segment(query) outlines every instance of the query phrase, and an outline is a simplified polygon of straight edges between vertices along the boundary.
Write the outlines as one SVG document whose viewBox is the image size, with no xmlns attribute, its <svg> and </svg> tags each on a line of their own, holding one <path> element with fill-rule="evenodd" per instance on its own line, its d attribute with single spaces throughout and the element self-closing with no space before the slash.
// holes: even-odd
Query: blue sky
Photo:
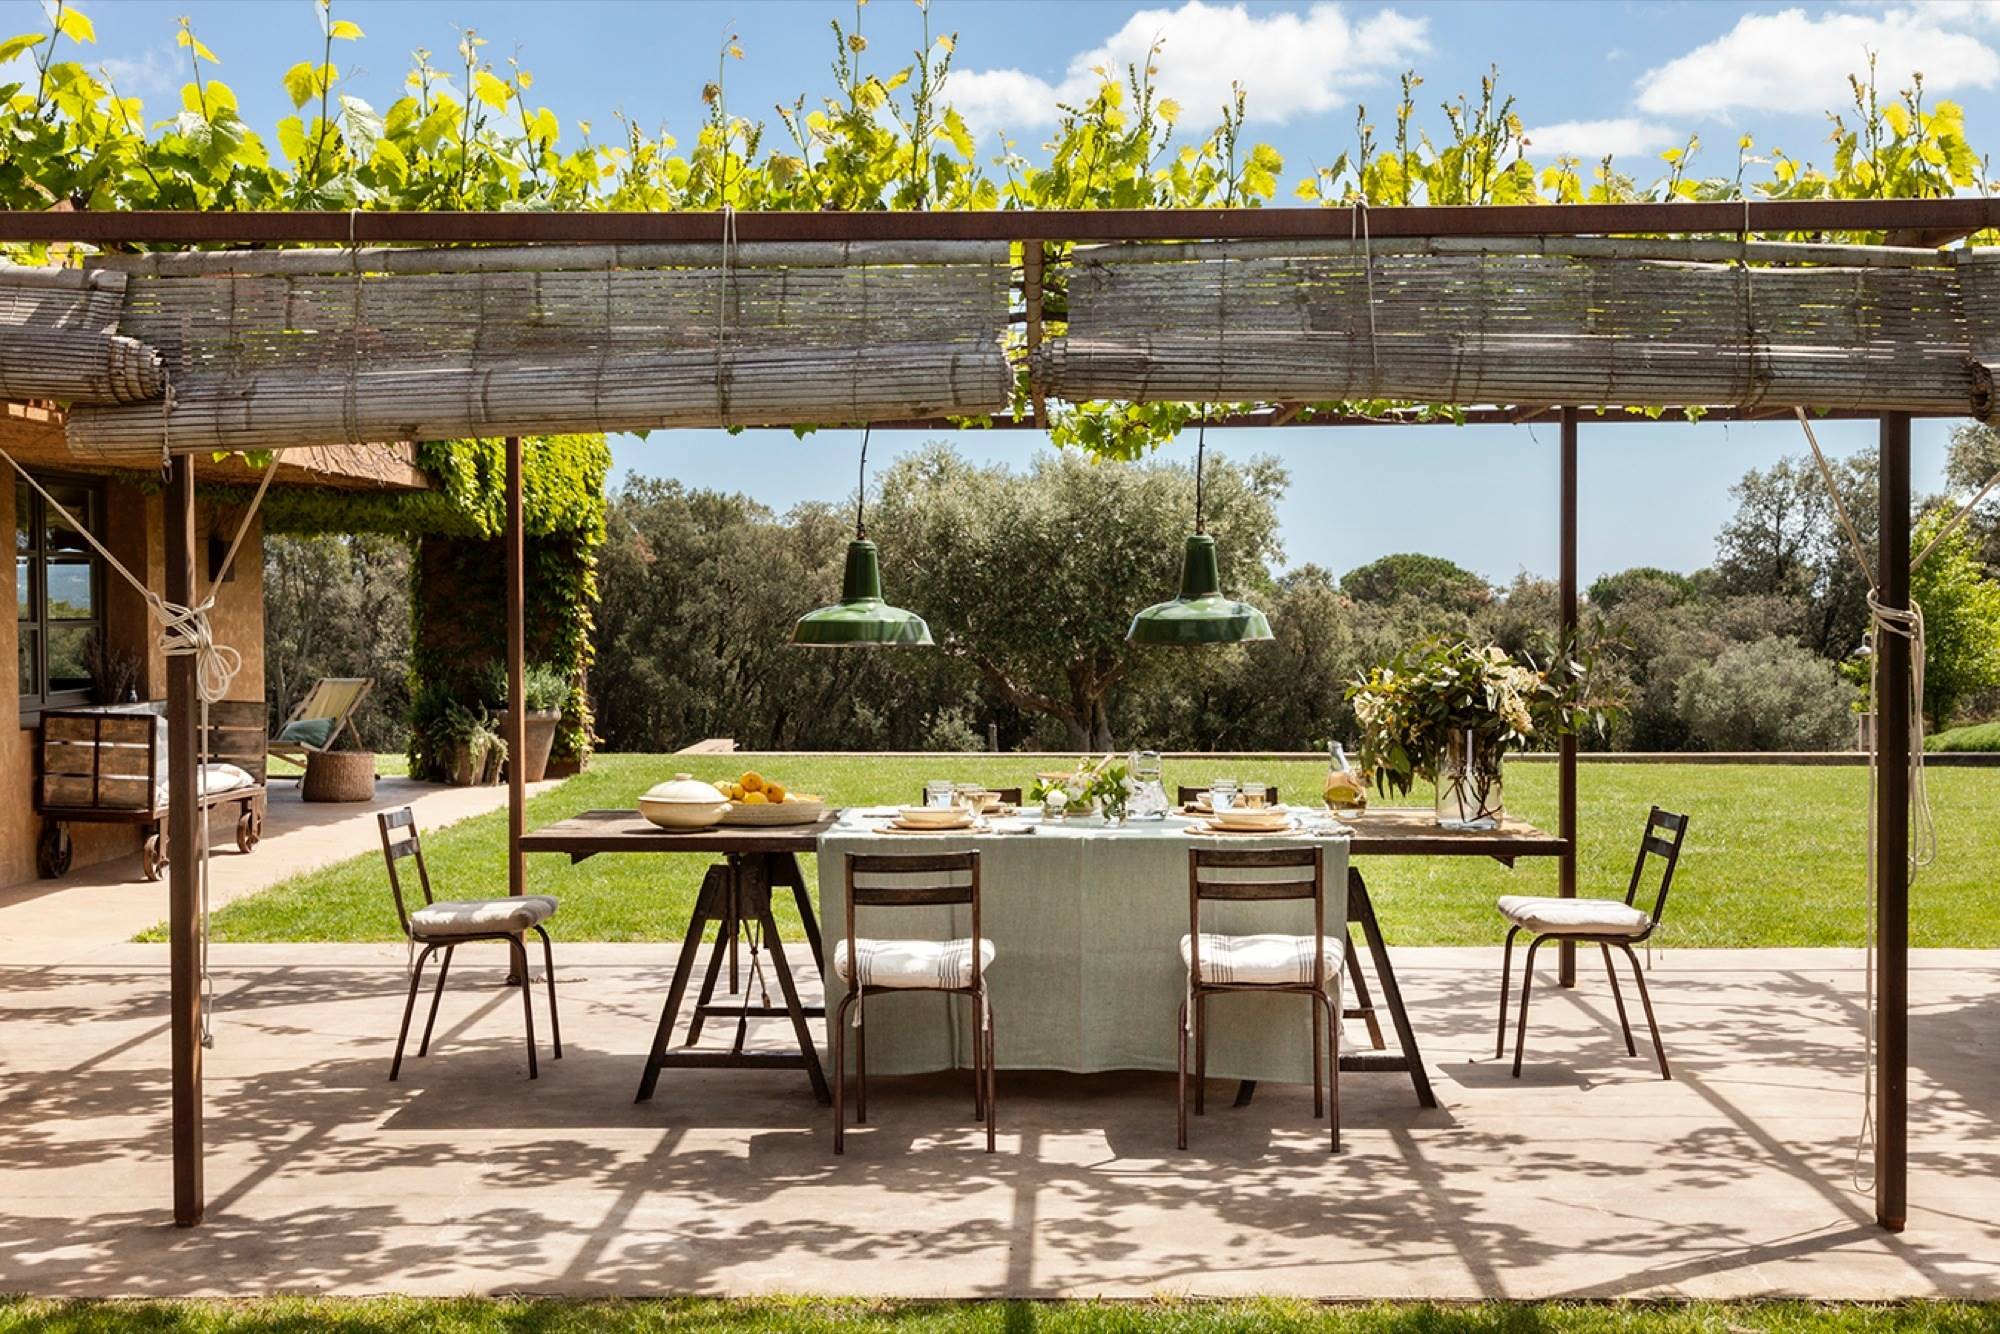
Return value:
<svg viewBox="0 0 2000 1334">
<path fill-rule="evenodd" d="M 1930 4 L 1544 3 L 1134 3 L 1112 0 L 932 0 L 932 29 L 958 37 L 950 95 L 992 149 L 1003 132 L 1032 149 L 1054 101 L 1085 85 L 1094 66 L 1120 67 L 1163 38 L 1159 83 L 1202 125 L 1236 78 L 1249 90 L 1249 133 L 1283 152 L 1288 184 L 1351 145 L 1357 104 L 1386 127 L 1402 69 L 1421 73 L 1420 118 L 1437 124 L 1437 103 L 1468 91 L 1495 64 L 1539 154 L 1614 152 L 1642 181 L 1660 175 L 1657 153 L 1699 133 L 1707 170 L 1732 173 L 1739 134 L 1797 157 L 1825 159 L 1826 111 L 1847 105 L 1846 77 L 1876 52 L 1885 91 L 1921 69 L 1930 95 L 1964 103 L 1975 148 L 1990 145 L 2000 113 L 2000 0 L 1931 0 Z M 774 122 L 772 105 L 830 89 L 831 19 L 852 27 L 855 6 L 818 0 L 342 0 L 335 12 L 362 24 L 367 38 L 336 53 L 351 90 L 383 108 L 394 99 L 416 46 L 448 64 L 462 28 L 475 29 L 495 63 L 517 55 L 568 130 L 588 118 L 601 136 L 619 114 L 690 137 L 725 34 L 737 33 L 746 58 L 728 69 L 731 109 Z M 1553 568 L 1554 427 L 1215 432 L 1223 453 L 1272 452 L 1292 468 L 1293 488 L 1282 515 L 1289 559 L 1344 570 L 1388 551 L 1417 548 L 1454 558 L 1497 580 Z M 1637 563 L 1692 569 L 1709 561 L 1735 478 L 1803 445 L 1796 426 L 1587 425 L 1583 439 L 1584 576 Z M 278 78 L 293 62 L 318 56 L 318 25 L 308 0 L 81 0 L 100 37 L 85 57 L 164 117 L 186 75 L 174 38 L 177 15 L 190 15 L 253 126 L 266 133 L 290 108 Z M 665 432 L 616 442 L 617 466 L 750 493 L 776 507 L 849 494 L 854 442 L 838 432 L 795 443 L 788 433 Z M 873 70 L 895 69 L 920 42 L 919 14 L 909 0 L 875 0 L 861 13 Z M 968 455 L 1022 461 L 1044 443 L 1025 431 L 958 437 Z M 1938 485 L 1947 424 L 1917 425 L 1918 485 Z M 37 0 L 0 0 L 9 34 L 42 22 Z M 1873 439 L 1869 424 L 1830 424 L 1821 438 L 1843 452 Z M 878 456 L 921 441 L 878 435 Z"/>
</svg>

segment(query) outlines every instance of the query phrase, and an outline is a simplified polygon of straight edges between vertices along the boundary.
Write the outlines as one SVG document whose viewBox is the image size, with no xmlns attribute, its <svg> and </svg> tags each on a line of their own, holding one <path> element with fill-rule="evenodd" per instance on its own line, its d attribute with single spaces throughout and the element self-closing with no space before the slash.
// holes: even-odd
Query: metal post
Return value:
<svg viewBox="0 0 2000 1334">
<path fill-rule="evenodd" d="M 199 817 L 195 776 L 198 715 L 195 660 L 189 656 L 174 656 L 167 659 L 169 816 L 170 1034 L 174 1213 L 176 1226 L 191 1227 L 202 1221 L 204 1207 L 200 1024 Z M 194 486 L 192 459 L 185 455 L 174 457 L 164 501 L 165 598 L 183 607 L 196 601 Z"/>
<path fill-rule="evenodd" d="M 1893 633 L 1876 634 L 1878 782 L 1876 797 L 1877 966 L 1875 1204 L 1879 1224 L 1899 1233 L 1906 1223 L 1908 1018 L 1909 784 L 1912 661 L 1910 640 Z M 1904 609 L 1910 605 L 1910 414 L 1886 413 L 1880 422 L 1879 597 L 1885 608 Z"/>
<path fill-rule="evenodd" d="M 1577 632 L 1579 618 L 1577 560 L 1578 518 L 1578 409 L 1564 407 L 1560 423 L 1560 517 L 1559 568 L 1560 639 L 1567 652 Z M 1559 895 L 1567 899 L 1577 896 L 1577 841 L 1578 833 L 1577 740 L 1573 734 L 1560 738 L 1558 762 L 1558 833 L 1567 846 L 1558 861 Z M 1562 987 L 1576 986 L 1576 951 L 1574 943 L 1564 941 L 1559 948 L 1559 980 Z"/>
<path fill-rule="evenodd" d="M 525 814 L 525 615 L 523 484 L 523 444 L 517 435 L 506 438 L 506 567 L 508 718 L 505 734 L 509 796 L 509 829 L 508 862 L 509 894 L 518 896 L 525 892 L 525 858 L 521 847 Z"/>
</svg>

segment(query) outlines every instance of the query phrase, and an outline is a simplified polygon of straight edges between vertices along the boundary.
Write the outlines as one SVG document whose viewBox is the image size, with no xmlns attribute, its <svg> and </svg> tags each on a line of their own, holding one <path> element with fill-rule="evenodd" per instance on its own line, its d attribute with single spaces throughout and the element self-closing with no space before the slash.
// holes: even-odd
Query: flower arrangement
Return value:
<svg viewBox="0 0 2000 1334">
<path fill-rule="evenodd" d="M 1434 639 L 1413 646 L 1349 685 L 1348 696 L 1356 712 L 1362 762 L 1383 794 L 1407 795 L 1417 778 L 1439 783 L 1441 817 L 1449 794 L 1465 820 L 1497 820 L 1500 761 L 1506 751 L 1543 748 L 1592 724 L 1601 731 L 1610 702 L 1596 697 L 1592 654 L 1576 651 L 1558 653 L 1546 668 L 1517 659 L 1498 646 Z"/>
<path fill-rule="evenodd" d="M 1133 791 L 1133 784 L 1125 762 L 1109 754 L 1098 760 L 1082 759 L 1073 770 L 1063 773 L 1039 775 L 1030 789 L 1031 798 L 1047 807 L 1065 809 L 1094 804 L 1106 819 L 1115 822 L 1123 819 Z"/>
</svg>

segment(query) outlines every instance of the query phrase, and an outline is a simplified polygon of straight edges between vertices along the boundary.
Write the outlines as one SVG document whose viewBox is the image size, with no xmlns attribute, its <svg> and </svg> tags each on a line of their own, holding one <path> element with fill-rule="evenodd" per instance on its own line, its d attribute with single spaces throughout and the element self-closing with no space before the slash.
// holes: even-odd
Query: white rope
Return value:
<svg viewBox="0 0 2000 1334">
<path fill-rule="evenodd" d="M 27 485 L 96 551 L 99 557 L 142 598 L 157 624 L 159 641 L 166 657 L 193 657 L 196 694 L 199 705 L 199 755 L 195 786 L 199 868 L 200 1039 L 204 1047 L 213 1046 L 214 987 L 209 965 L 210 872 L 209 805 L 204 800 L 208 770 L 209 704 L 225 699 L 244 662 L 239 650 L 216 641 L 210 617 L 219 587 L 227 575 L 268 490 L 277 468 L 275 459 L 264 471 L 252 500 L 205 595 L 191 606 L 170 601 L 137 578 L 84 524 L 46 490 L 10 453 L 0 448 L 0 454 Z"/>
<path fill-rule="evenodd" d="M 1802 408 L 1794 408 L 1841 526 L 1868 587 L 1867 602 L 1870 612 L 1869 701 L 1879 701 L 1880 637 L 1885 633 L 1906 639 L 1910 658 L 1907 749 L 1910 840 L 1906 851 L 1912 876 L 1934 860 L 1936 849 L 1935 821 L 1928 793 L 1924 759 L 1923 691 L 1926 650 L 1923 613 L 1913 597 L 1907 609 L 1884 605 L 1859 531 L 1848 513 L 1830 467 Z M 1866 921 L 1864 939 L 1864 1048 L 1863 1111 L 1850 1170 L 1852 1183 L 1859 1192 L 1873 1192 L 1872 1173 L 1863 1177 L 1864 1160 L 1872 1162 L 1876 1130 L 1873 1105 L 1875 1086 L 1875 1017 L 1877 996 L 1876 925 L 1879 890 L 1876 853 L 1879 840 L 1877 804 L 1880 782 L 1881 735 L 1879 727 L 1870 735 L 1866 866 Z M 1984 494 L 1984 490 L 1948 523 L 1946 532 L 1960 523 Z M 1914 571 L 1938 544 L 1936 539 L 1911 563 Z"/>
<path fill-rule="evenodd" d="M 715 382 L 718 416 L 724 428 L 730 425 L 729 401 L 725 386 L 727 323 L 732 271 L 731 266 L 736 243 L 735 212 L 732 205 L 725 202 L 722 209 L 723 217 L 718 299 L 718 328 L 715 356 Z"/>
<path fill-rule="evenodd" d="M 1379 396 L 1381 389 L 1381 368 L 1376 317 L 1376 301 L 1373 283 L 1372 243 L 1369 232 L 1366 197 L 1357 196 L 1351 210 L 1350 231 L 1350 251 L 1354 244 L 1357 229 L 1364 257 L 1364 272 L 1367 294 L 1371 361 L 1375 382 L 1372 397 Z"/>
</svg>

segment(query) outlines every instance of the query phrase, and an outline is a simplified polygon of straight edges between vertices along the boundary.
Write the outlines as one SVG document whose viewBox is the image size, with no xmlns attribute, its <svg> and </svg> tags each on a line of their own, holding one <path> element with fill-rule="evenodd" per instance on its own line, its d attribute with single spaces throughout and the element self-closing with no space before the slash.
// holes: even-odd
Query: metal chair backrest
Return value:
<svg viewBox="0 0 2000 1334">
<path fill-rule="evenodd" d="M 1183 785 L 1178 787 L 1178 803 L 1183 806 L 1197 801 L 1211 791 L 1208 786 L 1189 786 Z M 1281 804 L 1278 785 L 1266 784 L 1266 801 L 1273 806 Z"/>
<path fill-rule="evenodd" d="M 1317 846 L 1269 849 L 1224 849 L 1194 848 L 1189 850 L 1190 977 L 1200 983 L 1201 904 L 1205 901 L 1295 901 L 1309 898 L 1313 904 L 1313 987 L 1323 988 L 1326 932 L 1324 863 L 1323 848 Z"/>
<path fill-rule="evenodd" d="M 845 864 L 845 930 L 849 959 L 853 958 L 857 907 L 969 906 L 971 910 L 971 986 L 976 990 L 981 986 L 981 854 L 976 851 L 944 854 L 847 854 Z"/>
<path fill-rule="evenodd" d="M 412 809 L 407 806 L 378 813 L 378 821 L 391 889 L 400 923 L 405 935 L 414 938 L 397 863 L 404 857 L 414 858 L 420 889 L 426 906 L 435 902 Z M 395 837 L 393 831 L 406 830 L 406 837 Z"/>
<path fill-rule="evenodd" d="M 1657 856 L 1664 861 L 1658 889 L 1651 912 L 1652 926 L 1657 927 L 1663 915 L 1688 824 L 1688 817 L 1653 806 L 1650 810 L 1625 900 L 1627 906 L 1634 906 L 1649 856 Z M 1656 830 L 1665 831 L 1671 838 L 1660 835 Z"/>
</svg>

